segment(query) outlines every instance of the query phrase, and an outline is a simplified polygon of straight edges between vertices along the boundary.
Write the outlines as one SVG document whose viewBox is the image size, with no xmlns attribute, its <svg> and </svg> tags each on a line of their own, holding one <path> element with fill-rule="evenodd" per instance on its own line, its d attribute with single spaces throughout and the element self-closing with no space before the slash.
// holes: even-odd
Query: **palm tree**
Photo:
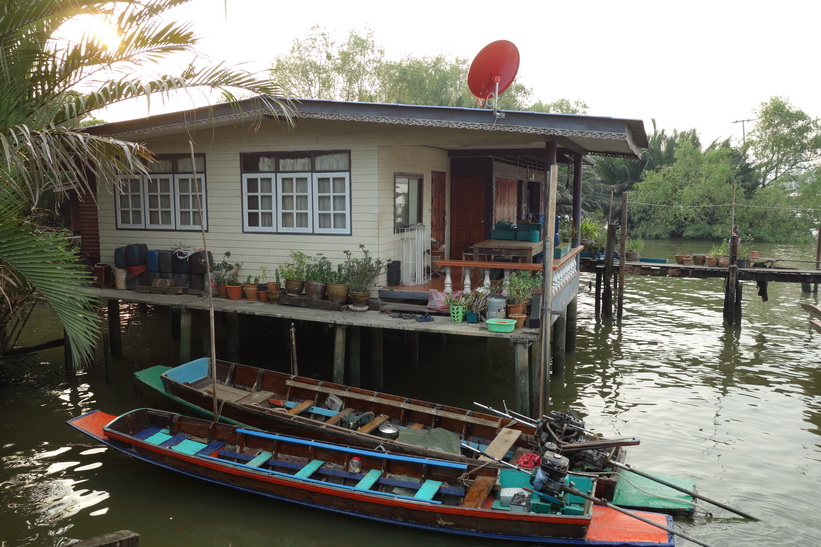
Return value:
<svg viewBox="0 0 821 547">
<path fill-rule="evenodd" d="M 116 180 L 120 174 L 145 172 L 144 162 L 150 158 L 150 152 L 140 145 L 83 132 L 82 121 L 98 109 L 129 99 L 159 94 L 168 98 L 173 91 L 200 88 L 219 90 L 232 102 L 238 89 L 257 97 L 262 109 L 274 110 L 290 119 L 289 105 L 270 97 L 281 95 L 279 87 L 270 81 L 223 65 L 207 66 L 197 59 L 175 75 L 163 74 L 159 62 L 180 53 L 192 58 L 197 41 L 189 25 L 162 20 L 167 11 L 190 0 L 6 0 L 0 10 L 0 355 L 15 343 L 36 300 L 41 296 L 53 309 L 66 331 L 75 364 L 91 360 L 99 331 L 98 302 L 80 290 L 90 279 L 65 232 L 48 227 L 43 212 L 50 202 L 63 198 L 69 189 L 88 194 L 93 180 Z M 109 48 L 91 33 L 74 40 L 55 39 L 63 24 L 79 16 L 91 16 L 116 28 L 120 42 Z"/>
</svg>

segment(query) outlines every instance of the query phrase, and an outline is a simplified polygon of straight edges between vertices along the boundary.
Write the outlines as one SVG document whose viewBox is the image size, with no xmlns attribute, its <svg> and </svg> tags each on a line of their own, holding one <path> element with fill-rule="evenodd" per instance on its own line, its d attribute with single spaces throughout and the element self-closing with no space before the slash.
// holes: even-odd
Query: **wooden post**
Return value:
<svg viewBox="0 0 821 547">
<path fill-rule="evenodd" d="M 566 314 L 558 315 L 552 327 L 553 331 L 553 336 L 551 337 L 553 362 L 552 373 L 554 376 L 561 377 L 564 373 L 566 349 L 567 323 Z"/>
<path fill-rule="evenodd" d="M 603 316 L 609 318 L 613 316 L 612 297 L 612 292 L 613 264 L 615 245 L 615 225 L 609 222 L 607 230 L 607 234 L 605 254 L 605 268 L 603 282 L 602 312 Z"/>
<path fill-rule="evenodd" d="M 384 390 L 384 374 L 383 370 L 384 362 L 384 330 L 381 328 L 371 328 L 369 331 L 370 344 L 371 348 L 370 353 L 370 362 L 371 380 L 374 387 L 378 392 Z"/>
<path fill-rule="evenodd" d="M 233 362 L 240 362 L 239 339 L 239 317 L 238 312 L 226 312 L 224 316 L 227 324 L 226 327 L 226 350 L 229 360 Z"/>
<path fill-rule="evenodd" d="M 539 336 L 531 345 L 530 358 L 530 378 L 529 391 L 530 395 L 529 408 L 535 410 L 539 408 L 541 396 L 540 391 L 540 371 L 541 361 L 542 341 Z M 491 340 L 487 338 L 487 343 Z"/>
<path fill-rule="evenodd" d="M 594 301 L 595 313 L 595 317 L 597 318 L 601 317 L 602 305 L 602 282 L 603 272 L 597 268 L 595 275 L 595 296 Z"/>
<path fill-rule="evenodd" d="M 180 362 L 185 363 L 191 360 L 192 316 L 192 310 L 189 308 L 183 308 L 180 312 Z"/>
<path fill-rule="evenodd" d="M 532 415 L 532 409 L 530 407 L 530 377 L 528 353 L 528 342 L 523 340 L 514 340 L 514 363 L 516 382 L 516 402 L 517 412 L 521 413 L 528 416 Z"/>
<path fill-rule="evenodd" d="M 628 212 L 627 207 L 628 207 L 627 192 L 622 192 L 622 199 L 621 223 L 620 236 L 620 251 L 619 260 L 618 283 L 617 296 L 618 294 L 617 311 L 617 319 L 621 320 L 623 315 L 624 293 L 625 276 L 626 248 Z"/>
<path fill-rule="evenodd" d="M 333 381 L 336 383 L 344 383 L 345 364 L 346 344 L 347 326 L 343 325 L 336 325 L 335 328 L 334 354 L 333 369 Z"/>
<path fill-rule="evenodd" d="M 356 387 L 361 387 L 361 344 L 362 328 L 358 326 L 353 326 L 350 330 L 350 342 L 348 350 L 349 362 L 349 385 Z"/>
<path fill-rule="evenodd" d="M 63 345 L 64 351 L 64 365 L 66 374 L 69 378 L 75 376 L 75 368 L 73 359 L 73 355 L 71 349 L 71 344 L 70 340 L 67 335 L 67 334 L 64 328 L 63 335 L 64 341 Z"/>
<path fill-rule="evenodd" d="M 566 353 L 576 353 L 576 345 L 577 311 L 577 297 L 574 297 L 568 305 L 566 312 L 566 319 L 567 323 L 566 327 L 565 348 Z"/>
<path fill-rule="evenodd" d="M 108 315 L 108 321 L 110 341 L 110 352 L 113 357 L 122 357 L 122 340 L 120 326 L 119 299 L 110 299 L 107 301 Z"/>
<path fill-rule="evenodd" d="M 728 275 L 725 287 L 725 296 L 723 312 L 724 320 L 725 324 L 732 326 L 740 323 L 741 316 L 740 311 L 740 284 L 738 280 L 738 267 L 736 262 L 739 242 L 739 237 L 735 232 L 730 239 L 729 251 L 730 255 L 730 264 L 728 268 Z"/>
</svg>

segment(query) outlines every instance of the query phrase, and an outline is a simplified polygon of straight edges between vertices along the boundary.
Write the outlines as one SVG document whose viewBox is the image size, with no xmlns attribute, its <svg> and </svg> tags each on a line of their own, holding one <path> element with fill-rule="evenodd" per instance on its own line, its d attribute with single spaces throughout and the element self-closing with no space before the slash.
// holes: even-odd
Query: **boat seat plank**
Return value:
<svg viewBox="0 0 821 547">
<path fill-rule="evenodd" d="M 191 455 L 197 454 L 197 453 L 205 448 L 207 444 L 189 439 L 185 439 L 172 447 L 172 450 L 186 454 Z"/>
<path fill-rule="evenodd" d="M 216 384 L 217 397 L 228 402 L 235 403 L 242 398 L 247 397 L 250 393 L 249 391 L 220 384 Z M 214 395 L 212 389 L 213 385 L 209 385 L 206 392 L 210 395 Z"/>
<path fill-rule="evenodd" d="M 378 469 L 371 469 L 355 486 L 356 489 L 368 490 L 375 484 L 382 475 L 382 471 Z"/>
<path fill-rule="evenodd" d="M 176 434 L 178 435 L 171 436 L 167 439 L 158 445 L 165 448 L 171 448 L 186 440 L 187 436 L 184 434 Z"/>
<path fill-rule="evenodd" d="M 419 423 L 415 423 L 409 426 L 410 429 L 415 429 L 419 430 L 424 429 L 425 426 L 423 424 Z"/>
<path fill-rule="evenodd" d="M 413 497 L 416 499 L 429 501 L 433 499 L 434 495 L 438 492 L 443 483 L 439 481 L 428 479 L 422 485 L 417 492 Z"/>
<path fill-rule="evenodd" d="M 370 434 L 383 423 L 389 419 L 389 415 L 381 414 L 366 424 L 356 430 L 361 433 Z"/>
<path fill-rule="evenodd" d="M 268 461 L 274 456 L 272 452 L 263 451 L 248 462 L 246 465 L 253 467 L 260 467 Z"/>
<path fill-rule="evenodd" d="M 222 441 L 214 441 L 209 444 L 200 450 L 196 455 L 208 455 L 212 454 L 222 448 L 226 443 Z"/>
<path fill-rule="evenodd" d="M 165 433 L 166 435 L 169 433 L 167 429 L 163 429 L 153 426 L 149 427 L 134 435 L 135 438 L 149 442 L 151 442 L 147 440 L 154 435 L 161 432 Z"/>
<path fill-rule="evenodd" d="M 487 455 L 479 456 L 479 461 L 493 461 L 493 459 L 504 459 L 508 451 L 515 445 L 522 433 L 520 430 L 508 429 L 502 429 L 484 451 Z"/>
<path fill-rule="evenodd" d="M 462 507 L 471 508 L 480 508 L 482 506 L 489 495 L 496 482 L 496 477 L 482 476 L 476 478 L 465 496 Z"/>
<path fill-rule="evenodd" d="M 295 474 L 296 477 L 307 478 L 314 474 L 325 462 L 322 460 L 312 460 Z"/>
<path fill-rule="evenodd" d="M 166 432 L 167 431 L 160 431 L 143 440 L 148 443 L 158 445 L 160 445 L 165 442 L 172 438 L 171 435 Z"/>
<path fill-rule="evenodd" d="M 287 411 L 287 414 L 297 415 L 303 412 L 315 404 L 315 401 L 311 400 L 306 400 L 301 403 Z"/>
<path fill-rule="evenodd" d="M 343 417 L 347 414 L 354 412 L 353 408 L 346 408 L 341 411 L 330 418 L 324 424 L 333 425 L 337 425 L 339 421 L 341 421 Z"/>
</svg>

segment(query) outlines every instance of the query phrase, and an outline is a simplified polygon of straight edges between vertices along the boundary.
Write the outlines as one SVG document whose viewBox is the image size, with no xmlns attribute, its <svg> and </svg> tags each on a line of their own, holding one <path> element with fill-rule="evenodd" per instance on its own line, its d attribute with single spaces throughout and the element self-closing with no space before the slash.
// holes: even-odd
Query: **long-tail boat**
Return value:
<svg viewBox="0 0 821 547">
<path fill-rule="evenodd" d="M 537 472 L 492 467 L 476 462 L 442 460 L 346 446 L 285 435 L 279 431 L 262 431 L 150 409 L 137 409 L 119 417 L 96 410 L 71 419 L 68 424 L 123 454 L 197 478 L 275 499 L 383 522 L 422 529 L 486 538 L 568 545 L 588 545 L 673 546 L 674 542 L 670 516 L 652 513 L 630 513 L 612 505 L 594 505 L 590 493 L 595 490 L 595 478 L 567 475 L 568 460 L 557 453 L 543 458 Z"/>
<path fill-rule="evenodd" d="M 624 446 L 640 444 L 636 438 L 604 439 L 583 431 L 583 423 L 564 413 L 554 412 L 531 424 L 502 413 L 481 412 L 333 383 L 220 360 L 216 361 L 216 381 L 210 370 L 210 358 L 201 358 L 175 367 L 154 366 L 135 373 L 137 379 L 199 414 L 212 418 L 215 392 L 218 412 L 222 421 L 322 441 L 465 462 L 482 461 L 487 465 L 496 466 L 495 458 L 515 461 L 541 455 L 546 450 L 559 452 L 568 457 L 574 471 L 599 473 L 596 494 L 608 500 L 620 500 L 630 507 L 679 514 L 693 513 L 693 497 L 649 481 L 634 476 L 630 482 L 619 480 L 628 473 L 613 467 L 608 462 L 625 462 Z M 693 490 L 693 482 L 664 477 Z"/>
</svg>

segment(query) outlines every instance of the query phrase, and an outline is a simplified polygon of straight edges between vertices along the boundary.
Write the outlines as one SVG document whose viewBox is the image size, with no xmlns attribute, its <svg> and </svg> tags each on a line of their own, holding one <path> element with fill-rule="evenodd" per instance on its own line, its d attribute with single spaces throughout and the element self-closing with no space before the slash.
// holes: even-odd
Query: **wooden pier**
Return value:
<svg viewBox="0 0 821 547">
<path fill-rule="evenodd" d="M 382 352 L 383 333 L 385 329 L 404 331 L 414 339 L 421 333 L 446 334 L 508 340 L 512 346 L 515 372 L 517 380 L 517 410 L 526 414 L 536 397 L 528 379 L 533 377 L 530 349 L 538 340 L 539 328 L 521 328 L 509 333 L 490 332 L 484 323 L 475 324 L 452 322 L 448 316 L 440 315 L 429 321 L 423 322 L 392 317 L 392 314 L 374 310 L 364 311 L 336 311 L 241 300 L 213 298 L 214 313 L 223 313 L 228 319 L 228 338 L 236 340 L 239 314 L 332 325 L 335 331 L 334 343 L 333 382 L 359 386 L 360 380 L 361 340 L 362 328 L 371 329 L 370 357 L 377 390 L 382 390 L 381 382 L 384 359 Z M 119 303 L 124 302 L 167 307 L 180 313 L 180 363 L 191 360 L 192 313 L 209 310 L 209 298 L 199 295 L 178 295 L 143 293 L 133 291 L 102 288 L 88 288 L 88 293 L 107 302 L 110 354 L 115 357 L 122 355 Z M 237 360 L 235 356 L 228 356 L 229 360 Z"/>
</svg>

